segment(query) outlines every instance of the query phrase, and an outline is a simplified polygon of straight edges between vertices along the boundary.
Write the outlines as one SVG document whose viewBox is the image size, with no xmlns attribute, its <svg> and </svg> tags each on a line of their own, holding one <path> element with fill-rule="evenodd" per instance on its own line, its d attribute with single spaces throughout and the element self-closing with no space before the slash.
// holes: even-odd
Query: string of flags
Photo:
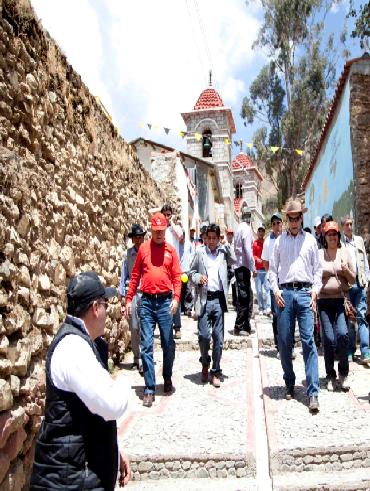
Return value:
<svg viewBox="0 0 370 491">
<path fill-rule="evenodd" d="M 186 131 L 180 130 L 180 131 L 150 123 L 139 122 L 139 127 L 143 129 L 147 127 L 150 131 L 155 130 L 161 130 L 162 128 L 167 136 L 171 131 L 175 131 L 183 140 L 186 136 L 191 133 Z M 294 151 L 297 155 L 301 156 L 304 154 L 304 150 L 298 149 L 294 149 L 283 146 L 266 146 L 274 155 L 279 151 L 286 151 L 290 152 Z M 201 141 L 203 137 L 203 134 L 196 132 L 193 135 L 196 141 Z M 245 143 L 245 146 L 250 149 L 258 147 L 252 143 Z M 228 137 L 224 138 L 224 143 L 231 146 L 232 142 Z M 242 147 L 244 145 L 239 141 L 234 141 L 234 145 L 238 147 Z"/>
</svg>

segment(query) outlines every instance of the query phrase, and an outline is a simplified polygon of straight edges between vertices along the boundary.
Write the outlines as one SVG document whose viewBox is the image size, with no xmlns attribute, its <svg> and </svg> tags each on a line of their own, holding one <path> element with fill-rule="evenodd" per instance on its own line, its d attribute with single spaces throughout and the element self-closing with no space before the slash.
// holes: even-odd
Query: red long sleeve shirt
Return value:
<svg viewBox="0 0 370 491">
<path fill-rule="evenodd" d="M 173 291 L 175 300 L 179 301 L 181 289 L 181 269 L 178 257 L 175 248 L 166 242 L 159 245 L 154 243 L 153 240 L 148 240 L 140 246 L 132 272 L 128 291 L 126 299 L 131 302 L 139 284 L 142 292 L 153 294 L 163 293 Z"/>
<path fill-rule="evenodd" d="M 258 239 L 254 241 L 253 246 L 253 254 L 255 262 L 255 266 L 257 270 L 264 270 L 263 262 L 261 258 L 263 247 L 264 240 L 260 241 Z"/>
</svg>

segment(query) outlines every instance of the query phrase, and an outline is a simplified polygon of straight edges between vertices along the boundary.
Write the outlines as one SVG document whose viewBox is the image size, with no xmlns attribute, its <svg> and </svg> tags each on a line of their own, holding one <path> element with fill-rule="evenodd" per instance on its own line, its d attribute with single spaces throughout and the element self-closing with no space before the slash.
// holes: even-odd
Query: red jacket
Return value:
<svg viewBox="0 0 370 491">
<path fill-rule="evenodd" d="M 152 240 L 148 240 L 140 246 L 132 272 L 127 295 L 127 301 L 131 302 L 139 284 L 142 292 L 154 294 L 173 291 L 175 300 L 179 301 L 181 289 L 181 269 L 177 253 L 174 247 L 166 242 L 159 245 L 155 244 Z"/>
<path fill-rule="evenodd" d="M 264 270 L 263 262 L 261 258 L 263 247 L 264 240 L 260 241 L 258 239 L 254 241 L 253 246 L 253 255 L 254 257 L 256 270 Z"/>
</svg>

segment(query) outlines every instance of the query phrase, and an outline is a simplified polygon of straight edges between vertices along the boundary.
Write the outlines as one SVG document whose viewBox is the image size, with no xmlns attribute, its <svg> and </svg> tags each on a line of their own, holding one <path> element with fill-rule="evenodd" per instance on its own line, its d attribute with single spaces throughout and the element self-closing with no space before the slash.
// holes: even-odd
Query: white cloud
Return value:
<svg viewBox="0 0 370 491">
<path fill-rule="evenodd" d="M 185 129 L 180 113 L 192 109 L 201 91 L 207 87 L 210 63 L 204 35 L 207 40 L 212 63 L 214 85 L 227 106 L 232 106 L 239 111 L 240 101 L 246 91 L 245 80 L 260 62 L 251 48 L 259 27 L 256 12 L 241 0 L 139 0 L 132 1 L 108 0 L 93 2 L 86 0 L 65 0 L 61 1 L 31 0 L 44 25 L 60 45 L 70 61 L 93 93 L 100 96 L 125 138 L 130 139 L 140 134 L 180 147 L 182 143 L 172 132 L 166 137 L 163 132 L 144 132 L 138 126 L 140 120 L 176 129 Z M 202 33 L 199 18 L 204 28 Z"/>
</svg>

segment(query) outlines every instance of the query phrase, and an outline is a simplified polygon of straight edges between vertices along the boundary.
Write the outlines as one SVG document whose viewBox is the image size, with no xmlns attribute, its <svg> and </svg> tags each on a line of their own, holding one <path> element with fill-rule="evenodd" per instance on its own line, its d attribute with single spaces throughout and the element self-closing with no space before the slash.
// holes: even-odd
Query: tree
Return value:
<svg viewBox="0 0 370 491">
<path fill-rule="evenodd" d="M 362 49 L 370 49 L 370 45 L 369 41 L 370 35 L 370 1 L 362 5 L 360 5 L 358 11 L 354 6 L 354 1 L 350 0 L 349 12 L 347 17 L 351 17 L 355 19 L 355 27 L 351 34 L 352 38 L 360 38 L 360 45 Z"/>
<path fill-rule="evenodd" d="M 315 20 L 320 14 L 323 20 L 327 12 L 333 2 L 322 0 L 261 0 L 264 13 L 264 21 L 253 47 L 265 49 L 271 62 L 262 69 L 250 88 L 250 96 L 243 99 L 241 114 L 247 124 L 259 119 L 265 127 L 265 142 L 261 145 L 261 133 L 257 132 L 254 142 L 257 148 L 257 157 L 265 162 L 266 171 L 273 178 L 283 201 L 289 196 L 295 196 L 322 127 L 328 104 L 326 92 L 333 85 L 335 78 L 336 53 L 333 47 L 333 36 L 329 37 L 326 47 L 322 48 L 322 35 L 324 23 Z M 266 144 L 287 149 L 272 154 L 266 148 Z M 294 149 L 305 149 L 305 159 L 296 153 Z"/>
</svg>

